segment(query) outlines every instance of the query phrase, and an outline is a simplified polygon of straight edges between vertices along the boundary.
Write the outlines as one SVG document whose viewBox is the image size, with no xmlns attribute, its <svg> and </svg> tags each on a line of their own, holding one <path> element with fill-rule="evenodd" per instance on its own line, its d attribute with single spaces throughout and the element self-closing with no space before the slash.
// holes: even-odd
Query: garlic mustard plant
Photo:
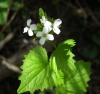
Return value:
<svg viewBox="0 0 100 94">
<path fill-rule="evenodd" d="M 27 20 L 27 26 L 24 28 L 24 32 L 23 33 L 29 32 L 28 33 L 29 36 L 33 36 L 34 32 L 33 34 L 33 30 L 36 30 L 37 28 L 38 27 L 34 24 L 31 24 L 32 20 L 30 19 Z"/>
<path fill-rule="evenodd" d="M 90 69 L 91 65 L 90 62 L 85 62 L 82 60 L 77 61 L 72 57 L 76 56 L 72 53 L 72 47 L 75 46 L 75 41 L 72 39 L 68 39 L 62 42 L 57 45 L 52 42 L 55 49 L 48 58 L 48 53 L 44 47 L 41 46 L 45 44 L 46 44 L 47 40 L 49 42 L 54 41 L 54 38 L 53 33 L 60 34 L 61 30 L 59 28 L 61 27 L 61 23 L 62 23 L 61 19 L 56 19 L 51 18 L 44 12 L 42 8 L 40 8 L 39 11 L 39 16 L 40 22 L 36 24 L 31 24 L 32 20 L 31 19 L 27 20 L 27 25 L 24 29 L 24 33 L 28 32 L 28 35 L 31 36 L 34 34 L 36 35 L 36 38 L 34 39 L 40 38 L 39 42 L 40 44 L 40 46 L 38 46 L 29 51 L 29 52 L 26 56 L 25 54 L 25 58 L 23 61 L 23 65 L 21 66 L 22 72 L 22 73 L 19 78 L 19 79 L 21 82 L 19 87 L 17 91 L 19 93 L 17 94 L 21 94 L 24 92 L 28 91 L 33 94 L 36 90 L 40 90 L 40 92 L 41 94 L 45 94 L 44 91 L 46 89 L 50 89 L 52 90 L 54 94 L 85 94 L 86 90 L 87 92 L 88 83 L 86 83 L 90 80 L 90 76 L 91 72 Z M 33 32 L 34 30 L 34 33 Z"/>
</svg>

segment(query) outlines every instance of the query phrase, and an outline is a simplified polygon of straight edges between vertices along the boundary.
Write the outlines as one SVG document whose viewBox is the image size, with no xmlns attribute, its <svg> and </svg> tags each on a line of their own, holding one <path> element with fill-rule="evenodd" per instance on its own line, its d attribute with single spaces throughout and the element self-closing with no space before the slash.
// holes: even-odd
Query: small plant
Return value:
<svg viewBox="0 0 100 94">
<path fill-rule="evenodd" d="M 31 24 L 31 19 L 27 20 L 27 25 L 24 29 L 24 33 L 28 32 L 29 36 L 33 36 L 34 34 L 36 35 L 35 39 L 40 38 L 39 43 L 41 44 L 39 45 L 44 45 L 45 42 L 52 42 L 55 48 L 54 53 L 53 51 L 51 55 L 48 59 L 48 55 L 46 49 L 41 46 L 31 49 L 27 55 L 25 55 L 25 59 L 23 61 L 23 65 L 21 66 L 22 72 L 21 76 L 19 78 L 20 82 L 21 81 L 20 85 L 18 89 L 18 94 L 20 94 L 27 91 L 30 91 L 30 93 L 34 93 L 36 90 L 40 90 L 42 91 L 45 89 L 52 89 L 53 87 L 57 87 L 52 90 L 54 90 L 54 94 L 83 94 L 86 92 L 88 85 L 87 83 L 90 79 L 90 77 L 89 77 L 91 73 L 90 68 L 91 65 L 90 62 L 84 62 L 83 60 L 77 61 L 76 61 L 73 59 L 74 55 L 72 52 L 72 48 L 75 44 L 75 40 L 71 39 L 66 40 L 58 45 L 58 46 L 53 42 L 54 38 L 53 34 L 56 33 L 57 35 L 60 34 L 61 30 L 59 29 L 61 25 L 62 22 L 61 19 L 56 19 L 55 21 L 52 17 L 51 19 L 40 7 L 39 11 L 39 15 L 40 23 L 36 24 Z"/>
</svg>

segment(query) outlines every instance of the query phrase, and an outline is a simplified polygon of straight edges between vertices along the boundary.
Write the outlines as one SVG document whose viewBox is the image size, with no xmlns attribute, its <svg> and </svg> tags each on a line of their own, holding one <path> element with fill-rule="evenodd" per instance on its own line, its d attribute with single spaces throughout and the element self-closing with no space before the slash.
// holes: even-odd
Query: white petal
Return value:
<svg viewBox="0 0 100 94">
<path fill-rule="evenodd" d="M 37 30 L 37 28 L 36 24 L 32 24 L 31 26 L 30 24 L 30 28 L 33 30 Z"/>
<path fill-rule="evenodd" d="M 39 37 L 43 36 L 42 35 L 42 32 L 37 32 L 36 36 Z"/>
<path fill-rule="evenodd" d="M 47 21 L 48 20 L 44 17 L 46 16 L 42 16 L 43 21 Z"/>
<path fill-rule="evenodd" d="M 47 34 L 46 38 L 49 40 L 54 40 L 54 36 L 51 34 Z"/>
<path fill-rule="evenodd" d="M 44 44 L 46 39 L 45 38 L 41 38 L 39 41 L 39 42 L 42 46 Z"/>
<path fill-rule="evenodd" d="M 48 28 L 48 32 L 49 32 L 53 29 L 50 25 L 50 27 L 46 27 Z"/>
<path fill-rule="evenodd" d="M 30 24 L 32 21 L 33 20 L 29 19 L 27 21 L 27 26 L 30 26 Z"/>
<path fill-rule="evenodd" d="M 54 23 L 54 26 L 58 26 L 62 23 L 61 19 L 56 19 Z"/>
<path fill-rule="evenodd" d="M 40 19 L 40 22 L 44 24 L 44 20 L 42 19 Z"/>
<path fill-rule="evenodd" d="M 50 21 L 46 21 L 44 24 L 45 27 L 51 27 L 52 23 Z"/>
<path fill-rule="evenodd" d="M 59 34 L 61 32 L 59 28 L 55 27 L 57 28 L 53 28 L 53 31 L 57 34 Z"/>
<path fill-rule="evenodd" d="M 30 28 L 28 31 L 28 35 L 31 36 L 33 36 L 33 32 Z"/>
<path fill-rule="evenodd" d="M 46 16 L 42 16 L 42 19 L 40 19 L 41 23 L 43 23 L 43 24 L 48 20 L 44 17 Z"/>
<path fill-rule="evenodd" d="M 46 34 L 49 32 L 49 28 L 47 27 L 43 27 L 43 31 L 42 32 Z"/>
<path fill-rule="evenodd" d="M 25 34 L 28 30 L 28 27 L 25 27 L 24 30 L 23 34 L 24 32 Z"/>
</svg>

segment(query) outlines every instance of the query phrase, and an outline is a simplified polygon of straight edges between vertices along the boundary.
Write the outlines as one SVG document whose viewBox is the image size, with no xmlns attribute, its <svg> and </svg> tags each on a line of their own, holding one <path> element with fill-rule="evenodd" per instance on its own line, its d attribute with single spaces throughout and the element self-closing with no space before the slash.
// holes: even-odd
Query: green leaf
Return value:
<svg viewBox="0 0 100 94">
<path fill-rule="evenodd" d="M 75 65 L 74 64 L 75 60 L 73 59 L 74 55 L 72 52 L 72 48 L 71 47 L 75 45 L 75 44 L 74 40 L 70 39 L 68 40 L 67 40 L 59 44 L 57 49 L 52 53 L 51 58 L 54 57 L 55 57 L 55 61 L 57 65 L 58 69 L 60 69 L 64 71 L 69 70 L 69 69 L 74 70 L 75 69 Z"/>
<path fill-rule="evenodd" d="M 48 19 L 47 20 L 53 23 L 54 21 L 54 19 L 49 17 L 46 13 L 47 12 L 44 12 L 42 8 L 39 8 L 39 18 L 43 18 L 41 17 L 44 16 Z"/>
<path fill-rule="evenodd" d="M 10 0 L 0 0 L 0 8 L 8 8 L 9 4 L 10 4 Z"/>
<path fill-rule="evenodd" d="M 40 17 L 45 16 L 45 14 L 42 8 L 39 8 L 39 15 Z"/>
<path fill-rule="evenodd" d="M 39 8 L 39 16 L 41 19 L 43 15 L 44 16 L 48 19 L 49 18 L 45 12 L 44 12 L 42 8 Z"/>
<path fill-rule="evenodd" d="M 16 1 L 17 2 L 14 2 L 11 8 L 14 12 L 15 11 L 21 8 L 23 8 L 24 4 L 25 3 L 21 3 Z"/>
<path fill-rule="evenodd" d="M 35 48 L 28 53 L 28 55 L 26 55 L 24 61 L 23 59 L 24 64 L 21 67 L 21 68 L 23 71 L 22 70 L 22 74 L 19 78 L 20 81 L 21 79 L 21 83 L 18 89 L 18 92 L 19 94 L 24 92 L 26 91 L 30 91 L 31 93 L 38 89 L 43 90 L 48 88 L 52 88 L 54 86 L 61 85 L 63 82 L 62 75 L 63 75 L 61 71 L 56 71 L 52 69 L 54 68 L 50 68 L 52 67 L 50 66 L 56 62 L 52 62 L 51 59 L 49 64 L 48 60 L 47 53 L 45 49 L 39 46 L 40 47 Z M 56 65 L 55 66 L 56 68 Z"/>
<path fill-rule="evenodd" d="M 6 22 L 7 14 L 6 10 L 4 9 L 2 10 L 0 10 L 0 25 L 2 25 Z"/>
<path fill-rule="evenodd" d="M 57 94 L 66 94 L 64 93 L 69 94 L 85 94 L 85 93 L 87 90 L 88 84 L 87 83 L 90 79 L 90 77 L 89 77 L 91 73 L 90 68 L 91 65 L 90 62 L 85 62 L 81 60 L 82 61 L 79 61 L 75 63 L 76 67 L 76 70 L 74 71 L 69 71 L 69 72 L 66 83 L 65 84 L 65 85 L 58 87 L 57 86 L 56 93 Z"/>
<path fill-rule="evenodd" d="M 85 62 L 81 60 L 82 61 L 79 61 L 75 63 L 76 67 L 76 71 L 71 71 L 68 76 L 67 80 L 68 80 L 66 83 L 66 87 L 68 91 L 73 92 L 75 94 L 85 94 L 82 92 L 86 92 L 88 90 L 86 89 L 88 86 L 87 82 L 90 80 L 90 77 L 89 77 L 91 73 L 90 70 L 90 66 L 92 65 L 88 62 Z"/>
<path fill-rule="evenodd" d="M 59 46 L 67 46 L 71 47 L 75 46 L 75 41 L 73 39 L 69 39 L 59 44 Z"/>
<path fill-rule="evenodd" d="M 63 84 L 63 78 L 62 80 L 63 76 L 63 75 L 62 71 L 57 69 L 57 65 L 55 61 L 55 57 L 51 57 L 53 58 L 50 58 L 50 64 L 49 62 L 50 68 L 52 71 L 51 77 L 53 78 L 55 85 L 56 86 L 62 84 Z"/>
</svg>

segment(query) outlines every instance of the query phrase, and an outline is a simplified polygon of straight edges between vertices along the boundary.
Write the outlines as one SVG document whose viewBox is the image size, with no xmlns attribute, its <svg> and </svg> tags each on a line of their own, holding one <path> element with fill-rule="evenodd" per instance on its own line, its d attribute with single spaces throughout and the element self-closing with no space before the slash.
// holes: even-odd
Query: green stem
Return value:
<svg viewBox="0 0 100 94">
<path fill-rule="evenodd" d="M 57 47 L 54 42 L 53 40 L 52 43 L 55 49 L 57 48 Z"/>
</svg>

